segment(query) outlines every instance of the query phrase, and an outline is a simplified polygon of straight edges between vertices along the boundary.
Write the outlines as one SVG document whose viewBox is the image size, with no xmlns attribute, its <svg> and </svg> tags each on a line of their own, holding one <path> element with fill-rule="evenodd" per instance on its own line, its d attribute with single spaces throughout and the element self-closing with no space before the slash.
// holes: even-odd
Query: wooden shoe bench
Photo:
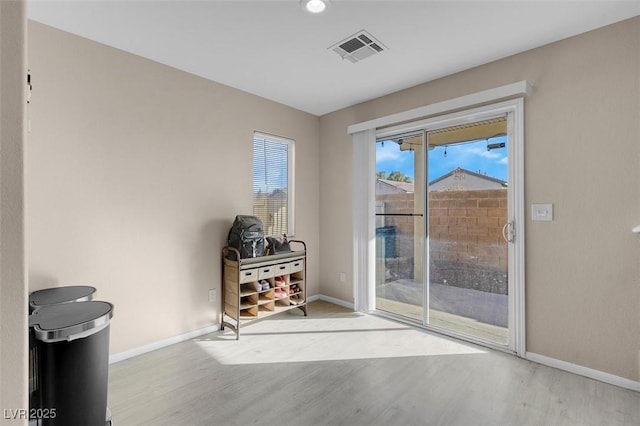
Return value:
<svg viewBox="0 0 640 426">
<path fill-rule="evenodd" d="M 300 240 L 290 240 L 291 252 L 252 258 L 240 259 L 240 254 L 237 249 L 227 246 L 222 249 L 222 314 L 221 331 L 228 327 L 236 333 L 236 339 L 240 338 L 240 325 L 244 322 L 262 318 L 298 307 L 307 317 L 306 276 L 306 244 Z M 262 289 L 260 283 L 265 281 L 269 283 L 269 289 Z M 237 260 L 228 259 L 230 253 L 234 253 Z M 293 250 L 300 246 L 302 250 Z M 276 288 L 281 288 L 281 291 L 276 292 Z"/>
</svg>

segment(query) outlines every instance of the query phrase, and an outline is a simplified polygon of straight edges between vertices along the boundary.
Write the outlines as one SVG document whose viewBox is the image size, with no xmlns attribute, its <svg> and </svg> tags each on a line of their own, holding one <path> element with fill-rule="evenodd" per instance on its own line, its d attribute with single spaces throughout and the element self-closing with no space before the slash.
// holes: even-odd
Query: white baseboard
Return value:
<svg viewBox="0 0 640 426">
<path fill-rule="evenodd" d="M 616 386 L 640 392 L 640 382 L 621 377 L 601 371 L 578 365 L 534 353 L 527 352 L 525 358 L 530 361 L 576 374 Z"/>
<path fill-rule="evenodd" d="M 168 338 L 115 354 L 109 355 L 109 363 L 112 364 L 118 362 L 137 356 L 168 346 L 218 331 L 220 328 L 220 324 L 216 324 Z"/>
<path fill-rule="evenodd" d="M 311 303 L 312 302 L 317 301 L 315 300 L 320 300 L 320 295 L 312 295 L 314 296 L 310 296 L 307 298 L 307 302 Z"/>
<path fill-rule="evenodd" d="M 343 300 L 320 294 L 321 295 L 313 296 L 317 299 L 314 300 L 320 300 L 335 304 L 346 308 L 353 309 L 354 309 L 354 304 L 350 302 L 343 301 Z M 312 298 L 309 298 L 309 301 L 312 301 Z"/>
</svg>

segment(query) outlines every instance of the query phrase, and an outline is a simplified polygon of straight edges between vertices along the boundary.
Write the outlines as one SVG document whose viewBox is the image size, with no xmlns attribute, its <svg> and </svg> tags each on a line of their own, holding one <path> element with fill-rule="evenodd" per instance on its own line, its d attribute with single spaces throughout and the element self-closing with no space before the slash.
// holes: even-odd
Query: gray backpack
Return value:
<svg viewBox="0 0 640 426">
<path fill-rule="evenodd" d="M 244 215 L 238 215 L 235 219 L 228 235 L 227 245 L 237 249 L 240 253 L 240 258 L 252 258 L 264 255 L 264 241 L 263 225 L 260 219 L 254 216 Z M 230 251 L 227 257 L 232 260 L 237 260 L 234 252 Z"/>
</svg>

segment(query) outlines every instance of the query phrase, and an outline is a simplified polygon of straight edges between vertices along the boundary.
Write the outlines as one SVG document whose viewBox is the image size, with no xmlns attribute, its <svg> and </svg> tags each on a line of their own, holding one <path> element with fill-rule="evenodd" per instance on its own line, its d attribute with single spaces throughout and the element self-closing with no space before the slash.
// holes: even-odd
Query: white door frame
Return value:
<svg viewBox="0 0 640 426">
<path fill-rule="evenodd" d="M 509 350 L 519 356 L 524 357 L 526 352 L 525 318 L 524 227 L 525 220 L 524 197 L 524 101 L 521 97 L 446 115 L 444 109 L 439 116 L 373 131 L 374 129 L 361 130 L 357 125 L 349 127 L 360 130 L 353 134 L 354 139 L 354 299 L 356 310 L 364 312 L 373 311 L 375 304 L 374 284 L 375 278 L 374 266 L 375 236 L 374 222 L 375 182 L 375 144 L 376 138 L 410 131 L 443 126 L 468 120 L 475 121 L 488 118 L 491 114 L 500 115 L 508 114 L 509 148 L 508 152 L 509 170 L 508 182 L 509 221 L 514 223 L 515 241 L 509 244 L 509 313 Z M 523 95 L 530 90 L 529 84 L 524 84 L 525 91 Z M 384 122 L 384 118 L 370 122 L 377 124 Z M 470 101 L 475 96 L 469 95 Z"/>
</svg>

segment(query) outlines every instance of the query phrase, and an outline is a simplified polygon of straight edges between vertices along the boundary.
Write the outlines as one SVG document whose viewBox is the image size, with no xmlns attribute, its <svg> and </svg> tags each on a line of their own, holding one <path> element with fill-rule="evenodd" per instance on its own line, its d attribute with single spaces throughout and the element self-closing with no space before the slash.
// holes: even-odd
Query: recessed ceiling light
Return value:
<svg viewBox="0 0 640 426">
<path fill-rule="evenodd" d="M 301 4 L 307 12 L 315 14 L 319 14 L 325 11 L 328 6 L 329 0 L 301 0 Z"/>
</svg>

